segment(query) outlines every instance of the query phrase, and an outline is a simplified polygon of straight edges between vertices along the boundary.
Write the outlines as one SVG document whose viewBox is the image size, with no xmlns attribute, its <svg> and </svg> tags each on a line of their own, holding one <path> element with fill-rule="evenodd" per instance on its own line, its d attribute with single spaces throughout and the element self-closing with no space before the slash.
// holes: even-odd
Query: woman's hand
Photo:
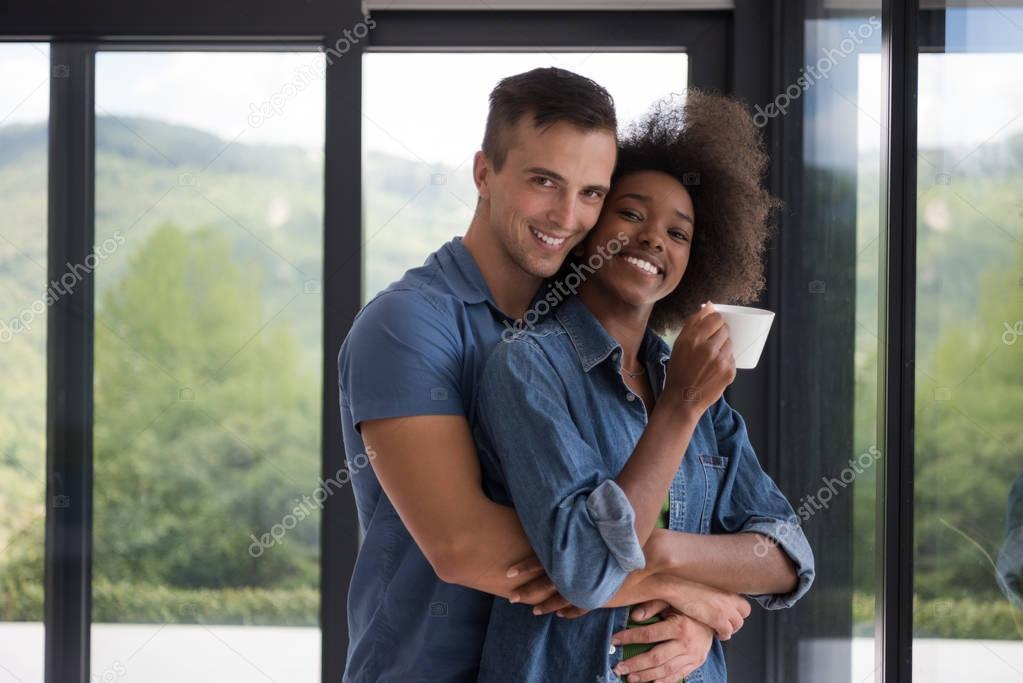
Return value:
<svg viewBox="0 0 1023 683">
<path fill-rule="evenodd" d="M 674 404 L 695 412 L 697 418 L 720 398 L 725 388 L 734 380 L 736 372 L 731 339 L 728 328 L 722 315 L 709 302 L 687 318 L 681 331 L 674 344 L 666 379 L 665 394 Z"/>
<path fill-rule="evenodd" d="M 662 595 L 664 600 L 656 600 L 637 605 L 634 612 L 634 618 L 646 618 L 662 610 L 666 603 L 681 612 L 706 625 L 714 630 L 719 640 L 727 640 L 740 630 L 751 611 L 749 602 L 740 595 L 665 574 L 655 574 L 644 581 L 651 581 L 654 587 L 653 594 Z"/>
</svg>

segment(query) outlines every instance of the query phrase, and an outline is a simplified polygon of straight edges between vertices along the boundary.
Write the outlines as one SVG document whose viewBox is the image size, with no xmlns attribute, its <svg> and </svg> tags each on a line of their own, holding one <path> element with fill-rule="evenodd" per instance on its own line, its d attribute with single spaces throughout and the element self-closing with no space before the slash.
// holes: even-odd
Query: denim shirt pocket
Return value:
<svg viewBox="0 0 1023 683">
<path fill-rule="evenodd" d="M 700 521 L 700 533 L 709 534 L 715 506 L 717 502 L 729 464 L 729 457 L 707 453 L 700 453 L 699 459 L 701 463 L 706 485 L 703 510 Z"/>
</svg>

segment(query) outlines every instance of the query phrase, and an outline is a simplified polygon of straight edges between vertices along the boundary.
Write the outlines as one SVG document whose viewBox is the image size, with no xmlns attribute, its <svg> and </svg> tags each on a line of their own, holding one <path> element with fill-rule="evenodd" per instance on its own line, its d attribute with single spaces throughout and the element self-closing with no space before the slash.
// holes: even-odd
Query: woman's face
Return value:
<svg viewBox="0 0 1023 683">
<path fill-rule="evenodd" d="M 637 171 L 621 177 L 612 187 L 597 223 L 583 246 L 585 260 L 598 253 L 598 249 L 619 238 L 619 232 L 629 239 L 614 257 L 605 260 L 590 278 L 599 282 L 602 289 L 610 291 L 623 301 L 636 306 L 651 305 L 671 293 L 680 283 L 688 262 L 694 231 L 695 216 L 691 198 L 686 188 L 672 176 L 658 171 Z"/>
</svg>

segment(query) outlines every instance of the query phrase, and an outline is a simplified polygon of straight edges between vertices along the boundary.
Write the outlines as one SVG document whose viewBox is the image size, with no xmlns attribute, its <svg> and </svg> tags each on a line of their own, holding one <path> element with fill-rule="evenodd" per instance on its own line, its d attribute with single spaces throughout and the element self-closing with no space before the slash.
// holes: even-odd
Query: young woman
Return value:
<svg viewBox="0 0 1023 683">
<path fill-rule="evenodd" d="M 486 489 L 495 501 L 513 505 L 545 571 L 567 602 L 592 611 L 574 619 L 534 613 L 530 606 L 494 601 L 481 663 L 479 681 L 615 681 L 630 654 L 613 641 L 630 623 L 626 588 L 664 576 L 687 579 L 658 596 L 698 625 L 692 650 L 666 665 L 635 668 L 627 680 L 726 680 L 723 652 L 706 623 L 720 623 L 721 611 L 732 610 L 719 589 L 748 594 L 767 608 L 788 607 L 806 592 L 813 578 L 813 556 L 789 503 L 759 465 L 742 420 L 721 395 L 736 373 L 727 328 L 708 301 L 751 302 L 762 288 L 762 258 L 774 199 L 759 185 L 767 162 L 757 130 L 743 106 L 731 99 L 690 90 L 682 107 L 674 99 L 662 102 L 622 139 L 615 175 L 599 221 L 550 288 L 574 290 L 540 324 L 511 336 L 489 358 L 480 388 L 478 442 Z M 693 536 L 734 534 L 729 554 L 693 558 Z M 678 424 L 672 443 L 652 443 L 642 435 L 653 419 Z M 658 335 L 681 328 L 672 352 Z"/>
</svg>

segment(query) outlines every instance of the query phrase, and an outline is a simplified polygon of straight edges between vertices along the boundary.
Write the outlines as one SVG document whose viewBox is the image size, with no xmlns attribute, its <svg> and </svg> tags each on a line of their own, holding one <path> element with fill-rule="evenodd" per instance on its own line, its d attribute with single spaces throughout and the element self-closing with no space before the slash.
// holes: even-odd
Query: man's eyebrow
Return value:
<svg viewBox="0 0 1023 683">
<path fill-rule="evenodd" d="M 549 169 L 542 167 L 531 167 L 524 170 L 526 173 L 546 176 L 563 183 L 566 179 L 561 175 Z M 607 194 L 610 190 L 609 186 L 596 184 L 587 186 L 583 189 L 588 190 L 595 190 Z"/>
<path fill-rule="evenodd" d="M 621 198 L 631 198 L 645 204 L 649 204 L 653 201 L 651 197 L 638 193 L 630 192 L 632 193 L 625 193 L 618 196 Z M 694 219 L 676 207 L 675 213 L 681 218 L 691 224 L 695 224 Z"/>
<path fill-rule="evenodd" d="M 542 167 L 530 167 L 525 170 L 526 173 L 547 176 L 558 181 L 563 181 L 566 179 L 559 174 L 549 169 Z"/>
</svg>

